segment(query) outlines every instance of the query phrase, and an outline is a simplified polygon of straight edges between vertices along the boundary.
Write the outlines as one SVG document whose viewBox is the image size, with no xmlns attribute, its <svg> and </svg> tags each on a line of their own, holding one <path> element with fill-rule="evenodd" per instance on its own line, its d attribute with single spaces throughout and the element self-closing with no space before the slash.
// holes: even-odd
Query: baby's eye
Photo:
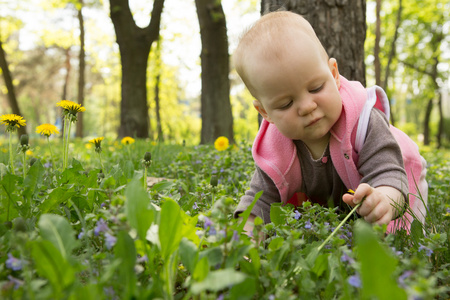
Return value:
<svg viewBox="0 0 450 300">
<path fill-rule="evenodd" d="M 279 109 L 283 110 L 287 109 L 292 106 L 293 102 L 291 99 L 289 102 L 279 108 Z"/>
<path fill-rule="evenodd" d="M 311 93 L 317 93 L 321 91 L 323 89 L 324 85 L 323 83 L 322 85 L 321 85 L 318 87 L 314 89 L 309 91 Z"/>
</svg>

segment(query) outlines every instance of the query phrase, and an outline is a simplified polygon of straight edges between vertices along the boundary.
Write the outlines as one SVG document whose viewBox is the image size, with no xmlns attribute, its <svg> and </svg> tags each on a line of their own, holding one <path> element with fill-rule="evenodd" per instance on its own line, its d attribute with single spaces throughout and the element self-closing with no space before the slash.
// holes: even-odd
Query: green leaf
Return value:
<svg viewBox="0 0 450 300">
<path fill-rule="evenodd" d="M 121 260 L 121 264 L 119 269 L 119 276 L 124 288 L 123 293 L 121 299 L 132 299 L 134 295 L 134 291 L 136 287 L 136 276 L 134 268 L 136 261 L 137 255 L 133 239 L 125 231 L 118 232 L 117 241 L 114 247 L 114 253 L 116 258 Z"/>
<path fill-rule="evenodd" d="M 27 173 L 23 184 L 24 192 L 25 193 L 23 193 L 25 197 L 30 198 L 35 192 L 38 185 L 42 184 L 43 179 L 43 175 L 45 171 L 45 170 L 40 160 L 37 160 L 30 168 Z"/>
<path fill-rule="evenodd" d="M 202 281 L 206 278 L 209 273 L 209 270 L 210 266 L 208 260 L 209 259 L 205 256 L 198 261 L 192 274 L 193 279 L 196 281 Z"/>
<path fill-rule="evenodd" d="M 34 265 L 38 273 L 43 277 L 47 278 L 53 286 L 54 290 L 58 291 L 62 290 L 72 284 L 75 279 L 75 270 L 61 254 L 51 241 L 41 240 L 31 242 L 31 254 L 34 261 Z"/>
<path fill-rule="evenodd" d="M 40 213 L 44 214 L 54 209 L 60 204 L 66 201 L 76 194 L 73 187 L 69 189 L 65 187 L 58 187 L 48 194 L 48 198 L 43 201 L 40 205 L 39 207 L 40 211 Z"/>
<path fill-rule="evenodd" d="M 173 199 L 167 198 L 161 208 L 160 222 L 159 227 L 159 235 L 161 250 L 161 254 L 164 260 L 165 260 L 177 249 L 182 238 L 181 229 L 182 231 L 182 225 L 181 208 Z"/>
<path fill-rule="evenodd" d="M 406 292 L 397 285 L 396 279 L 392 277 L 398 263 L 397 259 L 391 255 L 389 251 L 382 246 L 370 225 L 359 219 L 355 226 L 355 238 L 357 249 L 357 257 L 361 264 L 362 294 L 362 299 L 371 299 L 375 298 L 381 300 L 400 299 L 407 299 Z"/>
<path fill-rule="evenodd" d="M 181 261 L 190 273 L 193 273 L 198 260 L 198 254 L 197 247 L 194 243 L 189 240 L 185 238 L 182 238 L 179 248 L 179 253 Z"/>
<path fill-rule="evenodd" d="M 313 272 L 319 277 L 327 270 L 328 266 L 328 258 L 329 254 L 321 254 L 316 258 L 315 263 L 312 269 Z"/>
<path fill-rule="evenodd" d="M 411 225 L 411 236 L 414 243 L 417 247 L 419 247 L 419 243 L 420 241 L 424 236 L 422 224 L 416 219 L 414 219 Z"/>
<path fill-rule="evenodd" d="M 154 217 L 155 213 L 150 204 L 150 199 L 147 193 L 142 186 L 141 182 L 139 180 L 133 179 L 126 188 L 125 193 L 127 200 L 125 203 L 125 209 L 128 221 L 131 227 L 135 228 L 141 240 L 146 240 L 146 234 L 151 225 L 154 221 Z"/>
<path fill-rule="evenodd" d="M 170 189 L 175 183 L 172 181 L 162 181 L 155 184 L 150 188 L 153 190 L 159 192 Z"/>
<path fill-rule="evenodd" d="M 247 277 L 245 280 L 240 283 L 233 286 L 230 290 L 230 299 L 239 300 L 247 300 L 254 299 L 254 295 L 256 294 L 256 282 L 255 278 L 251 277 Z"/>
<path fill-rule="evenodd" d="M 200 293 L 205 291 L 209 291 L 216 292 L 235 285 L 242 283 L 247 277 L 245 274 L 238 272 L 233 269 L 223 269 L 225 270 L 210 271 L 208 275 L 203 281 L 192 284 L 191 289 L 192 293 L 196 295 Z"/>
<path fill-rule="evenodd" d="M 40 219 L 38 224 L 42 238 L 52 243 L 61 254 L 64 259 L 67 260 L 69 259 L 74 248 L 79 244 L 75 238 L 75 233 L 68 221 L 63 217 L 58 215 L 48 214 L 43 214 Z"/>
<path fill-rule="evenodd" d="M 272 223 L 273 223 L 278 226 L 279 225 L 285 224 L 285 218 L 282 214 L 282 212 L 281 207 L 282 203 L 273 203 L 270 208 L 270 216 Z"/>
</svg>

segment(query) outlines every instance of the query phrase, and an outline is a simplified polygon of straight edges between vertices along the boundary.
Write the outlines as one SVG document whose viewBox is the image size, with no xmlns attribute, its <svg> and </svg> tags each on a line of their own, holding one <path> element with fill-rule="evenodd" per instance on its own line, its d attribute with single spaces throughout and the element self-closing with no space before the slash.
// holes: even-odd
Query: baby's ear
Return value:
<svg viewBox="0 0 450 300">
<path fill-rule="evenodd" d="M 330 58 L 328 62 L 329 67 L 333 77 L 335 80 L 336 85 L 339 90 L 340 86 L 340 76 L 336 59 L 334 58 Z"/>
<path fill-rule="evenodd" d="M 253 104 L 255 108 L 261 115 L 264 119 L 270 123 L 273 123 L 268 115 L 261 102 L 260 101 L 255 99 L 253 102 Z"/>
</svg>

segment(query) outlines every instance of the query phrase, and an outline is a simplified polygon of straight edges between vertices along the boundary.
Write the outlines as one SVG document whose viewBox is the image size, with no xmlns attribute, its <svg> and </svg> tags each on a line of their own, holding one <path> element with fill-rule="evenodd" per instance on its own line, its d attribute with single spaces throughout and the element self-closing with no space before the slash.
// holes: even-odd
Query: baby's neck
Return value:
<svg viewBox="0 0 450 300">
<path fill-rule="evenodd" d="M 330 134 L 328 134 L 321 139 L 313 142 L 303 141 L 305 145 L 306 145 L 312 156 L 314 160 L 320 159 L 328 145 L 330 136 Z"/>
</svg>

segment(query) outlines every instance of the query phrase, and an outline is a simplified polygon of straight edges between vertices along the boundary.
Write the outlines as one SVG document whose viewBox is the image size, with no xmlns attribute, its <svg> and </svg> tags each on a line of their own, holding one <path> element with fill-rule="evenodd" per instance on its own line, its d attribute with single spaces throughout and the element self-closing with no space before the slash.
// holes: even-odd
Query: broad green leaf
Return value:
<svg viewBox="0 0 450 300">
<path fill-rule="evenodd" d="M 171 181 L 162 181 L 153 185 L 151 189 L 155 191 L 160 192 L 171 188 L 175 183 Z"/>
<path fill-rule="evenodd" d="M 173 199 L 167 198 L 163 204 L 161 208 L 160 222 L 159 227 L 159 237 L 161 249 L 161 255 L 165 261 L 178 247 L 182 237 L 182 223 L 181 208 Z"/>
<path fill-rule="evenodd" d="M 40 218 L 38 223 L 40 231 L 41 237 L 46 240 L 52 243 L 61 254 L 65 261 L 69 259 L 74 248 L 79 244 L 75 238 L 75 233 L 68 221 L 63 217 L 58 215 L 48 214 L 43 214 Z"/>
<path fill-rule="evenodd" d="M 268 249 L 271 251 L 275 251 L 279 249 L 283 244 L 284 240 L 284 238 L 280 237 L 274 237 L 269 244 Z"/>
<path fill-rule="evenodd" d="M 312 269 L 311 270 L 319 277 L 327 270 L 328 266 L 328 258 L 329 254 L 321 254 L 316 258 L 315 263 Z"/>
<path fill-rule="evenodd" d="M 206 257 L 202 257 L 204 258 L 199 259 L 196 265 L 195 266 L 194 272 L 192 274 L 193 279 L 196 281 L 202 281 L 206 278 L 209 273 L 210 266 L 208 262 L 208 258 Z"/>
<path fill-rule="evenodd" d="M 192 284 L 191 289 L 192 293 L 195 295 L 205 291 L 209 291 L 216 292 L 229 287 L 235 285 L 242 283 L 247 277 L 245 274 L 238 272 L 233 269 L 222 269 L 224 270 L 211 271 L 208 275 L 203 281 Z"/>
<path fill-rule="evenodd" d="M 185 238 L 182 238 L 179 248 L 179 253 L 181 261 L 190 273 L 193 273 L 197 262 L 198 260 L 198 252 L 197 247 L 194 243 L 189 240 Z"/>
<path fill-rule="evenodd" d="M 411 237 L 416 246 L 418 247 L 419 245 L 420 240 L 424 237 L 422 225 L 419 220 L 414 219 L 411 225 Z"/>
<path fill-rule="evenodd" d="M 49 241 L 41 240 L 31 242 L 31 254 L 34 261 L 34 265 L 38 273 L 43 277 L 49 280 L 53 287 L 57 291 L 62 290 L 72 284 L 75 279 L 75 270 L 67 260 L 62 256 L 60 251 Z"/>
<path fill-rule="evenodd" d="M 256 291 L 256 282 L 255 278 L 251 277 L 248 277 L 240 283 L 232 286 L 230 290 L 230 299 L 239 300 L 247 300 L 254 299 L 254 298 Z"/>
<path fill-rule="evenodd" d="M 390 252 L 381 245 L 371 226 L 363 221 L 358 220 L 355 226 L 355 238 L 357 249 L 357 257 L 361 264 L 362 294 L 362 299 L 377 299 L 382 300 L 399 299 L 397 300 L 407 299 L 406 292 L 398 286 L 393 274 L 398 263 L 398 260 L 390 254 Z"/>
<path fill-rule="evenodd" d="M 120 279 L 123 284 L 124 288 L 123 293 L 121 299 L 132 299 L 134 295 L 134 291 L 136 287 L 136 275 L 134 269 L 136 262 L 137 255 L 133 239 L 125 231 L 118 232 L 117 241 L 114 247 L 114 251 L 115 257 L 121 261 L 120 267 L 118 268 L 119 272 Z"/>
<path fill-rule="evenodd" d="M 127 199 L 125 203 L 125 209 L 128 221 L 131 227 L 135 228 L 137 230 L 139 237 L 145 241 L 147 232 L 154 220 L 155 213 L 150 204 L 150 199 L 147 193 L 142 186 L 141 182 L 137 180 L 132 180 L 125 190 L 125 195 Z"/>
<path fill-rule="evenodd" d="M 54 209 L 60 204 L 66 201 L 76 194 L 73 187 L 69 189 L 63 186 L 64 187 L 58 187 L 53 190 L 48 194 L 48 198 L 47 198 L 39 205 L 40 213 L 44 214 Z"/>
<path fill-rule="evenodd" d="M 282 203 L 273 203 L 270 208 L 270 216 L 272 223 L 274 223 L 276 225 L 281 225 L 286 223 L 285 218 L 282 214 L 282 212 L 281 207 Z"/>
<path fill-rule="evenodd" d="M 24 196 L 28 198 L 32 196 L 35 192 L 37 187 L 42 183 L 43 179 L 43 175 L 45 171 L 43 166 L 40 160 L 37 160 L 30 168 L 27 173 L 23 184 L 24 192 Z"/>
</svg>

